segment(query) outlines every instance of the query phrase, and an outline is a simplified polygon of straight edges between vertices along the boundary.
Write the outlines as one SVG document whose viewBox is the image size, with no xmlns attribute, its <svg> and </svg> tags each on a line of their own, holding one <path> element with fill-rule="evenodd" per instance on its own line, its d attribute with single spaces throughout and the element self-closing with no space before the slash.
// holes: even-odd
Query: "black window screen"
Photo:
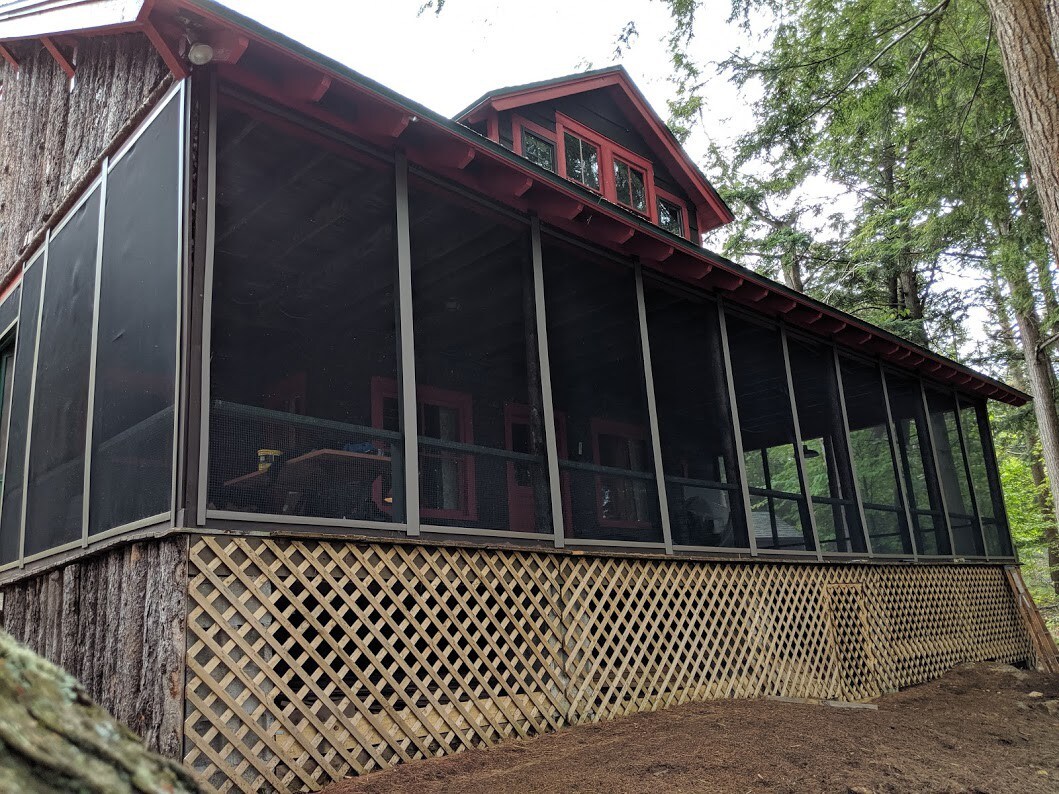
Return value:
<svg viewBox="0 0 1059 794">
<path fill-rule="evenodd" d="M 15 349 L 14 375 L 5 460 L 2 507 L 0 514 L 0 563 L 8 563 L 17 560 L 19 552 L 27 430 L 34 353 L 36 342 L 43 269 L 43 254 L 38 254 L 29 264 L 23 276 L 18 333 Z"/>
<path fill-rule="evenodd" d="M 738 473 L 738 462 L 717 308 L 714 303 L 695 301 L 650 282 L 644 284 L 656 404 L 673 543 L 677 545 L 748 547 L 746 519 Z"/>
<path fill-rule="evenodd" d="M 535 333 L 532 273 L 528 225 L 490 213 L 478 205 L 427 183 L 414 181 L 410 201 L 413 306 L 419 427 L 420 515 L 424 523 L 531 532 L 551 533 L 550 504 L 546 478 L 544 438 Z"/>
<path fill-rule="evenodd" d="M 8 295 L 0 306 L 0 333 L 11 326 L 18 318 L 19 313 L 21 290 L 21 285 L 17 285 Z"/>
<path fill-rule="evenodd" d="M 960 418 L 975 497 L 984 536 L 986 552 L 991 556 L 1012 556 L 1012 551 L 1010 538 L 1004 517 L 1001 488 L 994 455 L 990 441 L 990 428 L 985 402 L 960 395 Z"/>
<path fill-rule="evenodd" d="M 864 552 L 866 547 L 854 488 L 852 470 L 843 421 L 833 351 L 830 346 L 789 337 L 788 347 L 801 436 L 806 479 L 811 496 L 819 541 L 824 552 Z"/>
<path fill-rule="evenodd" d="M 941 484 L 952 530 L 955 555 L 979 556 L 983 554 L 982 540 L 971 494 L 967 468 L 964 457 L 954 394 L 926 388 L 927 400 L 937 457 Z"/>
<path fill-rule="evenodd" d="M 843 358 L 841 368 L 853 455 L 867 527 L 873 554 L 912 554 L 911 540 L 891 444 L 890 431 L 880 370 L 875 366 Z"/>
<path fill-rule="evenodd" d="M 947 525 L 941 499 L 940 484 L 935 466 L 920 383 L 917 379 L 887 371 L 885 378 L 894 425 L 899 467 L 903 478 L 912 518 L 916 545 L 919 554 L 930 556 L 946 556 L 951 554 Z"/>
<path fill-rule="evenodd" d="M 172 503 L 173 405 L 175 384 L 179 181 L 180 103 L 173 99 L 109 173 L 104 225 L 91 466 L 92 466 L 89 533 L 96 533 L 169 511 Z"/>
<path fill-rule="evenodd" d="M 15 333 L 14 328 L 0 340 L 0 493 L 2 493 L 6 461 L 5 451 L 7 447 L 11 411 L 14 370 Z M 0 307 L 0 329 L 8 329 L 16 321 L 18 314 L 21 285 L 17 285 Z"/>
<path fill-rule="evenodd" d="M 549 347 L 555 408 L 561 435 L 558 449 L 566 533 L 576 538 L 655 542 L 662 540 L 645 392 L 634 269 L 602 260 L 558 243 L 548 243 L 543 250 Z"/>
<path fill-rule="evenodd" d="M 778 329 L 759 325 L 729 312 L 726 320 L 752 513 L 753 527 L 758 548 L 777 551 L 815 550 L 811 522 L 797 467 L 794 428 L 781 337 Z"/>
<path fill-rule="evenodd" d="M 398 374 L 394 286 L 396 256 L 394 168 L 311 132 L 276 126 L 267 114 L 221 105 L 218 122 L 217 219 L 213 305 L 210 428 L 209 507 L 230 511 L 364 521 L 404 520 L 400 433 L 386 428 L 384 394 Z"/>
<path fill-rule="evenodd" d="M 49 246 L 40 331 L 40 344 L 35 387 L 26 500 L 26 528 L 25 553 L 29 555 L 81 539 L 82 532 L 87 411 L 100 196 L 98 187 L 51 240 Z"/>
</svg>

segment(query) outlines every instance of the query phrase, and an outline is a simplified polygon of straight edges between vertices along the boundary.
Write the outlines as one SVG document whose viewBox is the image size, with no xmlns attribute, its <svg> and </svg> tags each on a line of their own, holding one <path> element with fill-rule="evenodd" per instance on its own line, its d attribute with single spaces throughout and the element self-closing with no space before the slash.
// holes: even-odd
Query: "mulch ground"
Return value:
<svg viewBox="0 0 1059 794">
<path fill-rule="evenodd" d="M 331 785 L 324 794 L 358 794 L 392 792 L 483 794 L 501 792 L 781 792 L 842 792 L 846 794 L 877 794 L 903 792 L 998 792 L 1027 794 L 1059 792 L 1059 679 L 996 664 L 962 666 L 936 681 L 876 700 L 877 711 L 764 700 L 711 702 L 687 705 L 599 724 L 572 728 L 536 738 L 414 763 Z"/>
</svg>

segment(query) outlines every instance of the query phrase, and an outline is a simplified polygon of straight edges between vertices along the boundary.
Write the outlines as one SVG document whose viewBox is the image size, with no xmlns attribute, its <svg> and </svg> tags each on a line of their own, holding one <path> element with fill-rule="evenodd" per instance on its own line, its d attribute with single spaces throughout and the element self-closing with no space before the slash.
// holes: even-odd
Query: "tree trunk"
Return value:
<svg viewBox="0 0 1059 794">
<path fill-rule="evenodd" d="M 1022 351 L 1026 366 L 1026 375 L 1039 431 L 1043 462 L 1047 473 L 1051 506 L 1050 523 L 1059 526 L 1059 421 L 1055 399 L 1055 381 L 1050 357 L 1047 351 L 1038 349 L 1041 338 L 1039 319 L 1033 306 L 1030 282 L 1024 268 L 1011 262 L 1004 272 L 1012 291 L 1012 307 L 1022 344 Z"/>
<path fill-rule="evenodd" d="M 1028 151 L 1032 174 L 1053 252 L 1059 252 L 1059 61 L 1053 48 L 1054 28 L 1049 27 L 1045 1 L 1053 5 L 1056 0 L 989 0 L 990 7 L 1009 89 Z"/>
</svg>

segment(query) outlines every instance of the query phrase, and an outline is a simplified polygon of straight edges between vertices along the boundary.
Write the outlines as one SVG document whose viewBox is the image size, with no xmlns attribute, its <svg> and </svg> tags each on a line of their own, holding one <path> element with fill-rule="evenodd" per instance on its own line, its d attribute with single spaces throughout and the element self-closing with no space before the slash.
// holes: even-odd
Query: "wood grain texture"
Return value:
<svg viewBox="0 0 1059 794">
<path fill-rule="evenodd" d="M 186 536 L 131 544 L 4 587 L 3 628 L 18 640 L 78 679 L 92 698 L 144 739 L 148 748 L 169 757 L 180 757 L 182 746 L 184 654 L 186 615 L 187 540 Z"/>
<path fill-rule="evenodd" d="M 80 39 L 76 54 L 76 76 L 72 83 L 39 41 L 12 45 L 21 66 L 17 74 L 7 65 L 0 66 L 4 97 L 0 105 L 0 242 L 0 279 L 13 267 L 24 249 L 114 138 L 169 75 L 157 53 L 142 34 Z"/>
<path fill-rule="evenodd" d="M 1059 250 L 1059 63 L 1053 47 L 1053 35 L 1045 0 L 988 0 L 1008 85 L 1029 155 L 1031 172 L 1054 253 Z"/>
</svg>

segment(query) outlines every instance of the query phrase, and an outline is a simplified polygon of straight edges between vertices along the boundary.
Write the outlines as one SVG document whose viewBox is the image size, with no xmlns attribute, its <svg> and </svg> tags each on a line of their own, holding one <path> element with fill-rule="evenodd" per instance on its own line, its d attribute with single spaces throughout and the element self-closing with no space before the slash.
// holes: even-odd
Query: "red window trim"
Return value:
<svg viewBox="0 0 1059 794">
<path fill-rule="evenodd" d="M 602 465 L 600 457 L 599 439 L 600 435 L 613 435 L 636 440 L 649 441 L 647 429 L 640 425 L 635 425 L 597 417 L 593 417 L 590 421 L 590 430 L 592 438 L 593 460 L 596 465 Z M 604 475 L 596 475 L 595 480 L 597 518 L 600 527 L 624 529 L 650 529 L 653 525 L 648 521 L 608 519 L 603 517 L 602 487 L 602 479 Z"/>
<path fill-rule="evenodd" d="M 601 189 L 597 193 L 615 204 L 647 218 L 653 223 L 657 224 L 657 212 L 653 166 L 650 161 L 629 151 L 613 141 L 582 125 L 564 114 L 556 112 L 556 139 L 558 166 L 558 173 L 568 179 L 571 179 L 566 173 L 564 135 L 567 132 L 599 148 Z M 614 159 L 620 160 L 644 172 L 647 197 L 647 212 L 643 213 L 630 206 L 618 201 L 614 177 Z"/>
<path fill-rule="evenodd" d="M 473 401 L 470 394 L 431 386 L 416 385 L 417 404 L 427 404 L 456 409 L 459 414 L 461 443 L 473 444 Z M 477 521 L 476 482 L 474 455 L 445 452 L 445 454 L 461 460 L 462 486 L 464 501 L 464 509 L 438 509 L 421 507 L 420 519 L 437 518 L 451 520 Z M 381 429 L 383 425 L 383 405 L 385 398 L 398 399 L 397 382 L 393 379 L 374 375 L 371 381 L 372 426 Z M 393 506 L 383 503 L 381 477 L 374 487 L 374 498 L 379 509 L 389 513 Z"/>
<path fill-rule="evenodd" d="M 656 186 L 655 189 L 656 196 L 655 209 L 657 219 L 657 199 L 662 199 L 680 208 L 682 217 L 682 231 L 681 236 L 685 239 L 690 239 L 690 219 L 688 213 L 688 208 L 686 202 L 674 194 L 661 188 Z"/>
<path fill-rule="evenodd" d="M 524 129 L 549 142 L 555 147 L 556 161 L 556 173 L 558 173 L 559 165 L 559 150 L 556 133 L 521 116 L 512 114 L 512 133 L 513 151 L 523 157 L 522 142 L 522 130 Z"/>
</svg>

